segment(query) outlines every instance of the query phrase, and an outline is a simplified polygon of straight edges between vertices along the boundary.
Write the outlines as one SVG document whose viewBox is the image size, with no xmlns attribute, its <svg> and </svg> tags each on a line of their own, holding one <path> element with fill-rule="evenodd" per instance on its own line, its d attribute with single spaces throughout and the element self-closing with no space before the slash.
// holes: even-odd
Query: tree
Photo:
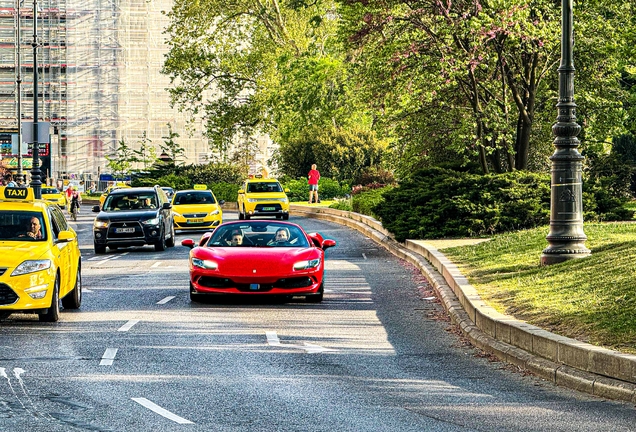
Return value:
<svg viewBox="0 0 636 432">
<path fill-rule="evenodd" d="M 555 108 L 557 83 L 556 68 L 560 58 L 560 3 L 552 0 L 511 0 L 486 3 L 472 0 L 441 1 L 437 0 L 385 1 L 351 0 L 342 4 L 340 36 L 351 52 L 361 96 L 375 108 L 378 129 L 397 138 L 395 150 L 399 155 L 411 157 L 408 163 L 426 161 L 436 150 L 451 151 L 461 158 L 478 161 L 483 172 L 527 169 L 537 141 L 545 139 L 556 116 Z M 587 128 L 585 139 L 602 141 L 612 134 L 612 129 L 619 123 L 621 92 L 618 86 L 616 45 L 620 13 L 626 6 L 605 0 L 589 2 L 577 9 L 577 38 L 576 51 L 577 67 L 588 72 L 577 75 L 577 100 L 584 121 L 590 120 L 595 125 Z"/>
<path fill-rule="evenodd" d="M 162 137 L 164 140 L 163 144 L 160 144 L 160 148 L 162 152 L 166 154 L 170 157 L 172 166 L 177 166 L 185 154 L 185 149 L 178 144 L 175 140 L 175 138 L 179 138 L 180 135 L 176 132 L 174 132 L 170 123 L 167 123 L 168 131 L 168 135 Z"/>
<path fill-rule="evenodd" d="M 125 175 L 130 173 L 133 163 L 138 162 L 134 150 L 129 147 L 125 142 L 123 138 L 119 142 L 114 154 L 105 156 L 108 162 L 107 167 L 111 170 L 113 174 L 120 175 Z"/>
<path fill-rule="evenodd" d="M 148 135 L 145 130 L 140 137 L 138 143 L 139 149 L 133 151 L 137 157 L 138 161 L 142 164 L 144 171 L 148 169 L 155 162 L 157 158 L 156 149 L 154 146 L 151 146 L 152 140 L 146 136 Z"/>
</svg>

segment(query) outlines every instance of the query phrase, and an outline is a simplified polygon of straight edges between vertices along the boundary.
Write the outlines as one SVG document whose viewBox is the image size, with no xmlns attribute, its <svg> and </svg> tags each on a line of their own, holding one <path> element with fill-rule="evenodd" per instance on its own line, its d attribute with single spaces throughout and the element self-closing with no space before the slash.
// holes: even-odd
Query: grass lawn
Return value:
<svg viewBox="0 0 636 432">
<path fill-rule="evenodd" d="M 636 354 L 636 224 L 626 223 L 590 223 L 583 226 L 588 239 L 585 244 L 593 253 L 587 258 L 570 260 L 563 263 L 546 266 L 539 265 L 542 250 L 548 246 L 545 238 L 549 231 L 547 227 L 495 236 L 492 240 L 474 245 L 439 249 L 454 262 L 487 303 L 499 311 L 556 333 L 583 341 L 621 351 Z"/>
</svg>

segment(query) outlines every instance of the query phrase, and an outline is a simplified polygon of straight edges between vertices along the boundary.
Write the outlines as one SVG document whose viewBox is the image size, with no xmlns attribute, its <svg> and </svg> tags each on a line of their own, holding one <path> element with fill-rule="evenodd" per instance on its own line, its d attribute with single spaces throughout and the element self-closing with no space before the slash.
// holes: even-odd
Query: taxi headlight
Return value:
<svg viewBox="0 0 636 432">
<path fill-rule="evenodd" d="M 48 269 L 51 267 L 51 260 L 28 260 L 23 262 L 15 268 L 11 275 L 12 276 L 16 276 L 36 272 Z"/>
<path fill-rule="evenodd" d="M 193 258 L 192 257 L 191 262 L 194 267 L 198 267 L 198 268 L 215 270 L 218 268 L 218 264 L 216 262 L 208 260 L 204 260 L 197 258 Z"/>
<path fill-rule="evenodd" d="M 318 267 L 320 263 L 320 259 L 311 259 L 313 260 L 308 260 L 297 262 L 293 265 L 294 270 L 305 270 L 314 268 Z"/>
<path fill-rule="evenodd" d="M 175 211 L 172 211 L 173 217 L 175 216 L 178 217 L 184 217 L 181 214 Z"/>
<path fill-rule="evenodd" d="M 150 219 L 144 221 L 140 221 L 145 225 L 158 225 L 160 222 L 158 217 Z"/>
<path fill-rule="evenodd" d="M 248 198 L 247 201 L 252 203 L 257 202 L 258 202 L 258 199 L 256 198 Z"/>
<path fill-rule="evenodd" d="M 109 222 L 107 221 L 95 220 L 94 223 L 94 228 L 108 228 L 108 226 Z"/>
<path fill-rule="evenodd" d="M 210 214 L 208 215 L 213 216 L 219 214 L 219 209 L 215 209 L 214 211 L 210 212 Z"/>
<path fill-rule="evenodd" d="M 287 203 L 288 202 L 288 198 L 280 198 L 279 200 L 283 203 Z"/>
</svg>

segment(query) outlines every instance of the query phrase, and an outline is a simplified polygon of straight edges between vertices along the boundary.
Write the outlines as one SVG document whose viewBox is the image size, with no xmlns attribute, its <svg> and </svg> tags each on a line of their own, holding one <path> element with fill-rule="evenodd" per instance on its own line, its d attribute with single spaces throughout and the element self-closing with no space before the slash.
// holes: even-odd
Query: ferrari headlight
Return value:
<svg viewBox="0 0 636 432">
<path fill-rule="evenodd" d="M 51 260 L 45 259 L 47 260 L 28 260 L 23 262 L 12 272 L 11 276 L 16 276 L 40 271 L 48 269 L 51 267 Z"/>
<path fill-rule="evenodd" d="M 94 228 L 107 228 L 109 224 L 109 222 L 107 221 L 95 220 L 94 223 Z"/>
<path fill-rule="evenodd" d="M 148 225 L 157 225 L 161 222 L 160 221 L 158 217 L 156 218 L 149 219 L 141 222 L 143 223 L 141 224 Z"/>
<path fill-rule="evenodd" d="M 294 270 L 305 270 L 314 268 L 318 267 L 320 263 L 320 259 L 312 259 L 314 260 L 309 260 L 297 262 L 293 265 Z"/>
<path fill-rule="evenodd" d="M 218 268 L 218 264 L 216 262 L 208 260 L 204 260 L 197 258 L 192 258 L 191 261 L 192 265 L 199 268 L 206 269 L 215 270 Z"/>
</svg>

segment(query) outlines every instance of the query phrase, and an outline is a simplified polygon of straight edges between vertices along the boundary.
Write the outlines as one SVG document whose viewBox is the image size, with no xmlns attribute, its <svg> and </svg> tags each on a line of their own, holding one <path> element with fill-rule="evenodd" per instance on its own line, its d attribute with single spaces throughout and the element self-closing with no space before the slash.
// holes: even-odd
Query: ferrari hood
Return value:
<svg viewBox="0 0 636 432">
<path fill-rule="evenodd" d="M 202 259 L 214 261 L 218 264 L 219 273 L 230 276 L 252 276 L 256 275 L 265 276 L 274 276 L 287 275 L 293 271 L 293 265 L 300 261 L 320 258 L 320 250 L 313 248 L 291 248 L 273 247 L 269 248 L 239 247 L 224 247 L 220 248 L 198 248 L 193 251 L 194 256 Z"/>
</svg>

